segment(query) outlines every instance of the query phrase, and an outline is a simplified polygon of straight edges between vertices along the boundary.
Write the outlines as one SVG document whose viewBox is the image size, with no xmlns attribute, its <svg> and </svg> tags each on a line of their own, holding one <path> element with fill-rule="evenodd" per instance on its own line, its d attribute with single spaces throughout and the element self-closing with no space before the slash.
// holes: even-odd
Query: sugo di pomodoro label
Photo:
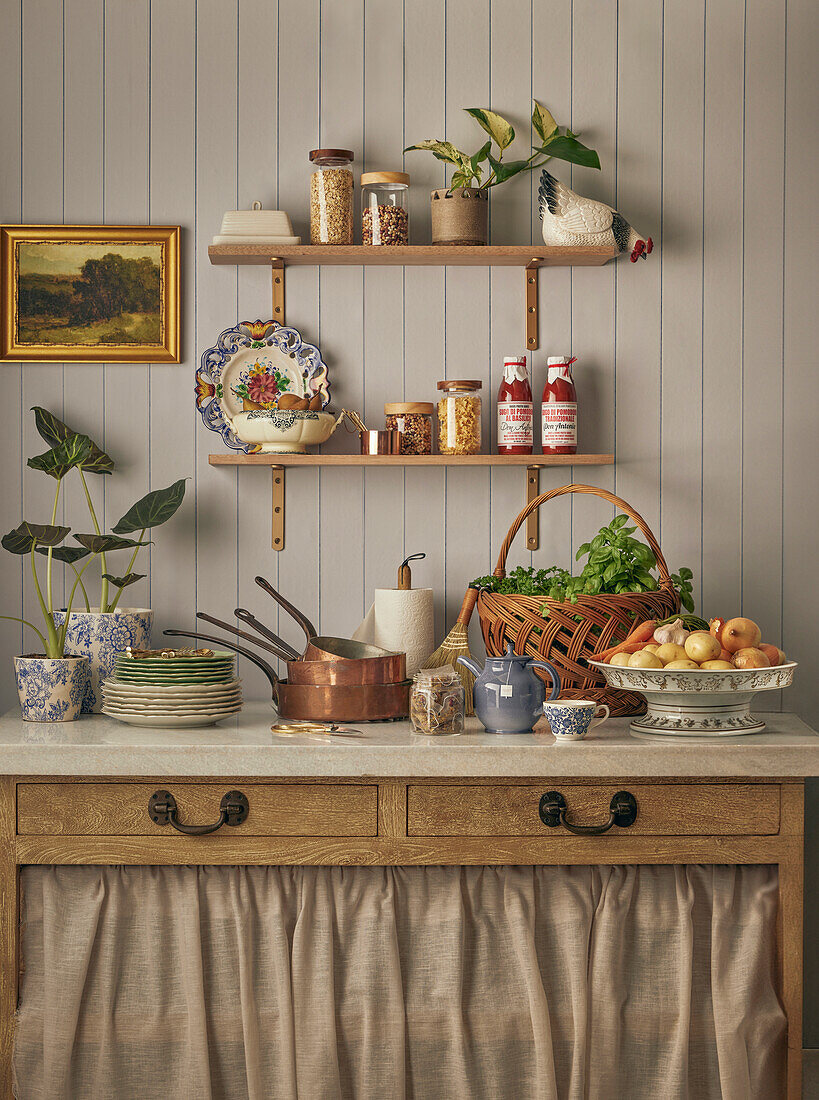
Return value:
<svg viewBox="0 0 819 1100">
<path fill-rule="evenodd" d="M 573 402 L 543 402 L 542 407 L 542 443 L 543 447 L 570 446 L 577 446 L 577 404 Z"/>
<path fill-rule="evenodd" d="M 497 405 L 498 413 L 498 446 L 533 446 L 533 406 L 531 402 L 502 402 Z"/>
</svg>

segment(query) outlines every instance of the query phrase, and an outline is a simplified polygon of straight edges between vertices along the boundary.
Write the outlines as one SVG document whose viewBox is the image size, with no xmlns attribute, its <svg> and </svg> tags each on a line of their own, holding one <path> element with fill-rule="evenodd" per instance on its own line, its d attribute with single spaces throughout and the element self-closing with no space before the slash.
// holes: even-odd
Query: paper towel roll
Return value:
<svg viewBox="0 0 819 1100">
<path fill-rule="evenodd" d="M 434 625 L 433 590 L 428 588 L 405 589 L 376 589 L 373 604 L 353 636 L 357 640 L 370 642 L 387 650 L 406 653 L 407 676 L 411 678 L 435 649 Z"/>
</svg>

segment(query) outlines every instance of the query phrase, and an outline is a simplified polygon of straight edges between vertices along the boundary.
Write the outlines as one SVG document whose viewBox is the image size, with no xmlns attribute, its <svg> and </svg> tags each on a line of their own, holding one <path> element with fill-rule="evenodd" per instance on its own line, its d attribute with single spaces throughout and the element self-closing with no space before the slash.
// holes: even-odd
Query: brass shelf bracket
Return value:
<svg viewBox="0 0 819 1100">
<path fill-rule="evenodd" d="M 284 261 L 277 257 L 271 257 L 272 290 L 272 319 L 283 325 L 285 324 L 285 286 Z"/>
<path fill-rule="evenodd" d="M 272 531 L 271 536 L 272 548 L 277 551 L 283 551 L 285 543 L 285 471 L 283 466 L 272 466 Z"/>
<path fill-rule="evenodd" d="M 534 259 L 525 267 L 525 325 L 526 345 L 527 353 L 539 348 L 539 326 L 538 303 L 539 263 L 538 259 Z"/>
<path fill-rule="evenodd" d="M 528 550 L 537 550 L 539 546 L 539 509 L 535 509 L 526 519 L 526 546 Z M 539 494 L 539 466 L 531 465 L 526 468 L 526 504 L 531 503 Z"/>
</svg>

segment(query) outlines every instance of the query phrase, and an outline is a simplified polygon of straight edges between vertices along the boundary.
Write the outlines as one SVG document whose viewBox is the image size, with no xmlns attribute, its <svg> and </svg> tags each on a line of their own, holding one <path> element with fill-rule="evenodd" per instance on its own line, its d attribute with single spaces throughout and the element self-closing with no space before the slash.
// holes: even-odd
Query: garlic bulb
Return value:
<svg viewBox="0 0 819 1100">
<path fill-rule="evenodd" d="M 654 639 L 659 644 L 672 643 L 678 645 L 683 646 L 690 632 L 685 627 L 681 619 L 679 618 L 670 623 L 656 628 L 654 632 Z"/>
</svg>

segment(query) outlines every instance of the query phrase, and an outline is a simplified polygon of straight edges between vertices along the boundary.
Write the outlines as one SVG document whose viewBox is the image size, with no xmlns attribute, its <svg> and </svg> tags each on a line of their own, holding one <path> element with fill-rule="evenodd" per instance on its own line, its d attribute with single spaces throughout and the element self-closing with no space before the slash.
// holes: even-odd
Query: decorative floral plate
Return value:
<svg viewBox="0 0 819 1100">
<path fill-rule="evenodd" d="M 325 409 L 330 400 L 327 368 L 317 347 L 304 342 L 298 331 L 275 321 L 245 321 L 221 333 L 215 346 L 204 350 L 196 377 L 196 405 L 206 427 L 220 434 L 230 449 L 247 453 L 258 451 L 260 445 L 243 442 L 235 433 L 230 422 L 237 413 L 274 408 L 279 395 L 286 393 L 310 399 L 321 394 L 321 407 Z"/>
</svg>

